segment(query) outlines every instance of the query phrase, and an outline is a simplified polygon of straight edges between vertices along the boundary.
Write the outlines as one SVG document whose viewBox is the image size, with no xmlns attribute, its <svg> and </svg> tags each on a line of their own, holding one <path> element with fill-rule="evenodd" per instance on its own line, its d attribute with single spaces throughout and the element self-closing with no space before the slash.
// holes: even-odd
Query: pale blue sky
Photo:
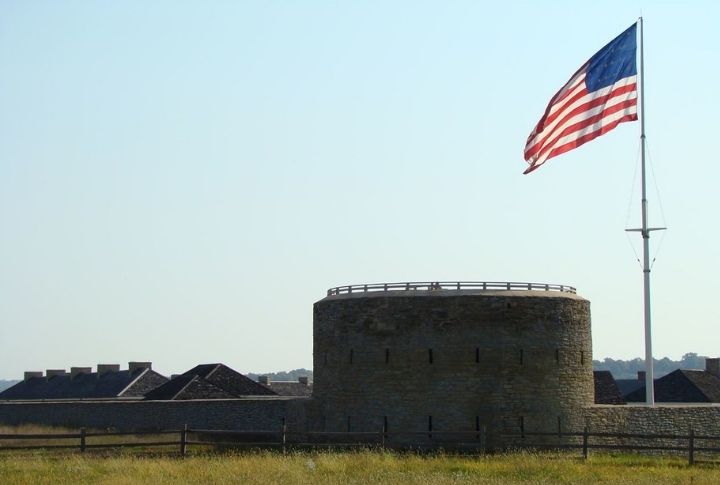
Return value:
<svg viewBox="0 0 720 485">
<path fill-rule="evenodd" d="M 640 224 L 637 188 L 631 192 L 638 151 L 639 123 L 629 123 L 524 177 L 523 143 L 552 95 L 586 59 L 635 21 L 642 10 L 645 20 L 647 129 L 650 153 L 666 216 L 662 221 L 654 182 L 650 186 L 651 223 L 670 225 L 653 270 L 655 356 L 677 357 L 688 351 L 720 356 L 715 216 L 720 203 L 716 149 L 720 35 L 718 2 L 417 2 L 162 1 L 88 2 L 0 2 L 0 378 L 15 378 L 29 370 L 151 359 L 162 373 L 180 372 L 198 363 L 221 361 L 241 371 L 267 371 L 312 366 L 312 305 L 332 286 L 351 283 L 416 280 L 530 281 L 571 284 L 592 303 L 594 357 L 630 358 L 643 355 L 641 271 L 623 229 Z M 630 239 L 639 252 L 639 236 Z"/>
</svg>

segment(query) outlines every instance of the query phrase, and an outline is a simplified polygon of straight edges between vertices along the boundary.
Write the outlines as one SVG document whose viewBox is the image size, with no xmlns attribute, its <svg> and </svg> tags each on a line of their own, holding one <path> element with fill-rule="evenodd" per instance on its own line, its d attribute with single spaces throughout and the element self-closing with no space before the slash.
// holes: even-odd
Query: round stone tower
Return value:
<svg viewBox="0 0 720 485">
<path fill-rule="evenodd" d="M 521 283 L 422 282 L 348 286 L 329 289 L 327 297 L 314 304 L 314 378 L 313 401 L 308 418 L 310 429 L 330 431 L 387 431 L 389 442 L 421 444 L 425 441 L 451 439 L 442 432 L 486 430 L 487 447 L 498 448 L 513 442 L 507 435 L 533 431 L 582 428 L 582 409 L 593 403 L 593 384 L 589 301 L 580 297 L 569 286 Z M 394 434 L 404 432 L 417 433 L 413 435 Z M 472 441 L 472 434 L 461 439 Z"/>
</svg>

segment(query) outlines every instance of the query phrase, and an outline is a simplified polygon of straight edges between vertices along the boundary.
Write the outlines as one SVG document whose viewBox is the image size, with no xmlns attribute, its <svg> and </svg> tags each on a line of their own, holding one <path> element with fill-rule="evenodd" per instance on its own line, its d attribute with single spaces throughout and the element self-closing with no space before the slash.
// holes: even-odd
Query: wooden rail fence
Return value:
<svg viewBox="0 0 720 485">
<path fill-rule="evenodd" d="M 581 432 L 566 432 L 562 431 L 548 432 L 523 432 L 518 435 L 505 435 L 506 438 L 513 438 L 517 448 L 546 449 L 580 449 L 585 460 L 591 449 L 663 452 L 687 455 L 689 465 L 695 464 L 696 453 L 716 454 L 720 453 L 720 436 L 697 434 L 691 429 L 685 434 L 667 434 L 657 433 L 653 434 L 590 432 L 587 427 Z M 533 441 L 533 437 L 544 439 Z"/>
<path fill-rule="evenodd" d="M 484 453 L 486 445 L 486 427 L 473 431 L 440 431 L 414 432 L 360 431 L 338 432 L 303 431 L 289 431 L 286 426 L 277 431 L 258 430 L 250 431 L 185 428 L 173 430 L 118 432 L 91 432 L 83 429 L 75 433 L 0 434 L 0 452 L 8 450 L 61 449 L 76 449 L 82 452 L 90 449 L 132 447 L 176 447 L 179 453 L 184 456 L 190 446 L 199 446 L 253 447 L 286 450 L 292 448 L 387 448 L 389 438 L 405 437 L 410 441 L 427 441 L 423 444 L 412 448 L 421 449 L 446 448 L 462 448 Z M 120 441 L 117 437 L 132 437 L 132 440 Z"/>
<path fill-rule="evenodd" d="M 181 429 L 152 431 L 113 432 L 81 430 L 75 433 L 0 434 L 0 452 L 8 450 L 61 449 L 76 449 L 82 452 L 93 449 L 133 447 L 175 447 L 180 455 L 185 456 L 190 446 L 217 446 L 239 448 L 258 448 L 277 449 L 285 452 L 289 449 L 346 448 L 384 448 L 411 447 L 418 450 L 439 449 L 471 451 L 485 454 L 487 441 L 486 427 L 471 431 L 442 431 L 408 432 L 399 431 L 313 432 L 289 431 L 286 426 L 276 431 L 259 430 L 253 431 L 191 429 L 186 426 Z M 502 435 L 511 440 L 515 449 L 579 449 L 586 459 L 591 449 L 626 451 L 643 451 L 680 454 L 687 455 L 690 466 L 696 462 L 696 454 L 720 454 L 720 436 L 697 434 L 692 430 L 685 434 L 648 434 L 591 432 L 586 428 L 581 432 L 526 432 Z M 418 444 L 398 446 L 398 443 L 414 443 Z"/>
</svg>

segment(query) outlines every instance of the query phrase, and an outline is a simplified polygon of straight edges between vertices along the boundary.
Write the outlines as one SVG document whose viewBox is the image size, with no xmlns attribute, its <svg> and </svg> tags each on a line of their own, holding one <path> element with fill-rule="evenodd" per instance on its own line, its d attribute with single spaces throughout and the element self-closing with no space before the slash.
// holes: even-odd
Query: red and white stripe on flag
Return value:
<svg viewBox="0 0 720 485">
<path fill-rule="evenodd" d="M 552 158 L 580 146 L 589 141 L 608 132 L 623 122 L 637 120 L 637 75 L 635 67 L 635 31 L 633 26 L 601 50 L 580 68 L 572 77 L 553 97 L 548 105 L 544 114 L 528 138 L 525 146 L 524 157 L 530 165 L 524 173 L 530 173 Z M 632 34 L 632 39 L 621 39 Z M 612 46 L 620 41 L 626 44 Z"/>
</svg>

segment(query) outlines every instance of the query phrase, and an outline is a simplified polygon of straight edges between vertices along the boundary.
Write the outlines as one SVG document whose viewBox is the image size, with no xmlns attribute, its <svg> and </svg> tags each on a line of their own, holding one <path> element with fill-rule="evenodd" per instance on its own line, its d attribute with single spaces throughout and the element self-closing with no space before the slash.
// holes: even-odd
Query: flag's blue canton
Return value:
<svg viewBox="0 0 720 485">
<path fill-rule="evenodd" d="M 589 60 L 586 76 L 586 85 L 589 92 L 595 91 L 604 87 L 612 85 L 619 80 L 637 74 L 636 59 L 636 24 L 633 25 L 598 52 Z"/>
</svg>

